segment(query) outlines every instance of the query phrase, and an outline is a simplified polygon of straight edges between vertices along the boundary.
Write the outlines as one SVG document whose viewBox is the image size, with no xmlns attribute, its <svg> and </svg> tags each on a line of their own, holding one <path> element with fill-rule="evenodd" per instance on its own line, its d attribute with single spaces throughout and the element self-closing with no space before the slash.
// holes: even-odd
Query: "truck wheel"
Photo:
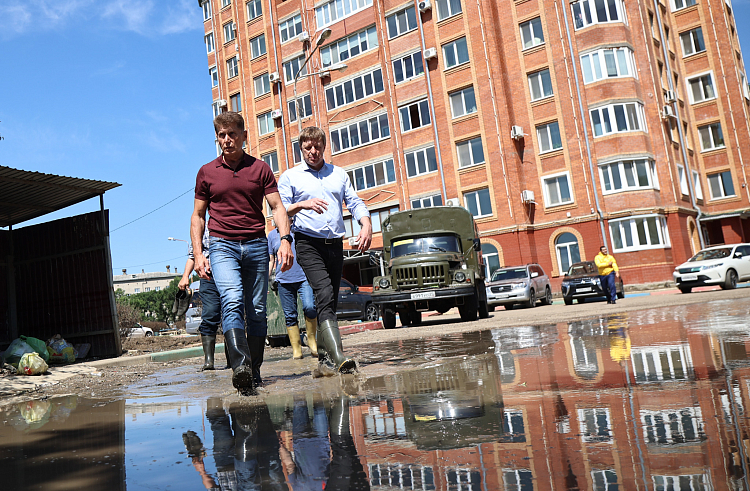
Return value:
<svg viewBox="0 0 750 491">
<path fill-rule="evenodd" d="M 573 301 L 573 299 L 568 297 L 563 297 L 563 298 L 565 305 L 572 305 Z"/>
<path fill-rule="evenodd" d="M 489 318 L 489 308 L 486 300 L 479 302 L 478 312 L 479 314 L 479 318 L 486 319 L 484 318 Z"/>
<path fill-rule="evenodd" d="M 458 307 L 460 315 L 462 321 L 473 321 L 477 319 L 478 301 L 476 292 L 475 294 L 468 297 L 464 297 L 464 304 Z"/>
<path fill-rule="evenodd" d="M 396 315 L 394 311 L 389 309 L 383 309 L 382 314 L 382 319 L 383 325 L 385 329 L 394 329 L 396 326 Z"/>
<path fill-rule="evenodd" d="M 732 269 L 727 270 L 724 283 L 721 284 L 720 287 L 725 290 L 731 290 L 737 288 L 737 273 Z"/>
<path fill-rule="evenodd" d="M 545 296 L 542 300 L 543 305 L 551 305 L 553 301 L 552 298 L 552 293 L 550 288 L 546 286 L 545 292 Z"/>
<path fill-rule="evenodd" d="M 409 326 L 417 326 L 421 325 L 422 321 L 422 317 L 421 313 L 415 310 L 409 312 Z"/>
<path fill-rule="evenodd" d="M 476 284 L 477 295 L 478 301 L 478 312 L 479 318 L 486 319 L 484 318 L 489 318 L 489 314 L 488 301 L 484 281 L 478 280 Z"/>
<path fill-rule="evenodd" d="M 524 306 L 528 308 L 534 308 L 536 305 L 536 300 L 537 302 L 535 290 L 531 289 L 530 292 L 529 296 L 529 300 L 526 302 Z"/>
</svg>

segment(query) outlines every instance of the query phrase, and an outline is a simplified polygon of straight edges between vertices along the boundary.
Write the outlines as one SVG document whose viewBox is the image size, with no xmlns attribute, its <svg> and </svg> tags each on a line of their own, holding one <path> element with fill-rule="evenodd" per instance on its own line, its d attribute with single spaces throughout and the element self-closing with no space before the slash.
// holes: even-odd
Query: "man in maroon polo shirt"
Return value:
<svg viewBox="0 0 750 491">
<path fill-rule="evenodd" d="M 266 310 L 266 299 L 268 283 L 268 262 L 263 205 L 264 196 L 272 210 L 273 217 L 282 236 L 277 258 L 284 272 L 291 267 L 293 259 L 288 217 L 279 195 L 275 178 L 268 164 L 245 153 L 241 147 L 248 137 L 242 116 L 231 111 L 220 115 L 213 121 L 222 156 L 202 166 L 197 175 L 194 210 L 191 220 L 191 237 L 195 259 L 195 270 L 201 278 L 208 279 L 212 276 L 221 297 L 222 322 L 225 340 L 225 351 L 233 370 L 232 384 L 243 393 L 252 394 L 262 383 L 260 372 L 267 331 Z M 206 209 L 210 209 L 209 234 L 210 266 L 203 252 L 202 236 L 204 235 Z"/>
</svg>

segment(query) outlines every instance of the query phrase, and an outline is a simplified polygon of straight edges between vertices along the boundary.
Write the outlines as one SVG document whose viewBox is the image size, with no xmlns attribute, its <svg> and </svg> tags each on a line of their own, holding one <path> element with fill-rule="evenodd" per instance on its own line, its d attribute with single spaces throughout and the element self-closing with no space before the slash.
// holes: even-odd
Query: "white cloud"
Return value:
<svg viewBox="0 0 750 491">
<path fill-rule="evenodd" d="M 118 23 L 122 22 L 122 28 L 142 34 L 149 34 L 149 23 L 153 9 L 153 3 L 150 1 L 141 1 L 133 0 L 129 1 L 123 0 L 115 0 L 106 5 L 101 15 L 105 18 L 113 19 Z"/>
</svg>

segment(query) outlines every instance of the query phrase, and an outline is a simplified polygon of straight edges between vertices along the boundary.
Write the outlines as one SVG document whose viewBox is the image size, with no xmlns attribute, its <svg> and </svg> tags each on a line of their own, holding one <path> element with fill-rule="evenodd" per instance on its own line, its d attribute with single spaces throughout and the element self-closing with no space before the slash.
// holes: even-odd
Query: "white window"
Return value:
<svg viewBox="0 0 750 491">
<path fill-rule="evenodd" d="M 374 49 L 378 46 L 377 32 L 374 25 L 366 29 L 346 37 L 338 41 L 331 43 L 320 49 L 323 67 L 344 61 Z"/>
<path fill-rule="evenodd" d="M 625 22 L 625 12 L 622 0 L 582 0 L 571 4 L 576 31 L 577 30 L 593 24 L 619 22 Z"/>
<path fill-rule="evenodd" d="M 411 200 L 411 205 L 412 209 L 420 208 L 424 208 L 438 206 L 442 206 L 442 198 L 440 194 Z M 483 255 L 484 259 L 487 259 L 486 255 Z"/>
<path fill-rule="evenodd" d="M 436 2 L 438 14 L 438 20 L 442 20 L 451 16 L 456 15 L 462 12 L 461 0 L 437 0 Z"/>
<path fill-rule="evenodd" d="M 531 100 L 534 101 L 552 96 L 553 92 L 549 69 L 545 69 L 528 75 L 528 80 L 531 96 Z"/>
<path fill-rule="evenodd" d="M 688 90 L 692 104 L 702 102 L 716 98 L 716 94 L 711 73 L 709 73 L 687 79 Z"/>
<path fill-rule="evenodd" d="M 724 147 L 725 146 L 721 124 L 718 122 L 699 127 L 698 129 L 701 139 L 702 150 L 706 151 Z"/>
<path fill-rule="evenodd" d="M 611 420 L 609 408 L 583 408 L 577 410 L 580 427 L 580 432 L 584 442 L 611 442 L 612 437 L 611 430 Z"/>
<path fill-rule="evenodd" d="M 237 56 L 235 56 L 227 60 L 227 68 L 228 78 L 232 78 L 238 76 L 239 72 L 238 71 L 238 63 Z"/>
<path fill-rule="evenodd" d="M 231 4 L 231 0 L 221 0 L 221 7 L 223 8 L 229 6 Z"/>
<path fill-rule="evenodd" d="M 278 173 L 279 171 L 278 155 L 276 151 L 266 154 L 261 155 L 261 159 L 268 164 L 271 169 L 274 173 Z"/>
<path fill-rule="evenodd" d="M 429 147 L 409 152 L 405 152 L 405 157 L 408 177 L 413 177 L 437 171 L 437 164 L 435 146 L 431 146 Z"/>
<path fill-rule="evenodd" d="M 569 232 L 564 232 L 555 239 L 555 246 L 559 269 L 561 274 L 568 271 L 571 265 L 581 261 L 578 240 L 576 236 Z"/>
<path fill-rule="evenodd" d="M 673 10 L 678 10 L 686 8 L 691 6 L 696 5 L 696 0 L 673 0 Z"/>
<path fill-rule="evenodd" d="M 262 34 L 250 40 L 251 54 L 251 58 L 256 58 L 265 54 L 266 54 L 266 49 L 265 36 L 266 35 Z"/>
<path fill-rule="evenodd" d="M 393 64 L 395 84 L 412 79 L 424 73 L 423 60 L 421 51 L 418 51 L 394 60 Z"/>
<path fill-rule="evenodd" d="M 707 175 L 707 179 L 711 195 L 711 199 L 719 199 L 727 197 L 735 196 L 735 191 L 732 179 L 731 171 L 725 171 L 720 173 L 710 174 Z"/>
<path fill-rule="evenodd" d="M 211 81 L 211 87 L 217 87 L 219 82 L 218 78 L 218 74 L 217 67 L 213 66 L 209 68 L 209 74 Z"/>
<path fill-rule="evenodd" d="M 283 63 L 283 68 L 285 79 L 285 83 L 288 84 L 294 82 L 295 77 L 305 59 L 305 55 L 301 55 L 298 57 Z M 307 65 L 302 70 L 299 75 L 302 76 L 307 74 Z"/>
<path fill-rule="evenodd" d="M 705 45 L 701 27 L 698 27 L 680 34 L 680 38 L 683 50 L 683 55 L 686 57 L 701 52 L 705 51 Z"/>
<path fill-rule="evenodd" d="M 608 469 L 604 470 L 594 470 L 591 472 L 593 484 L 593 489 L 597 491 L 614 491 L 619 489 L 618 477 L 615 469 Z"/>
<path fill-rule="evenodd" d="M 505 419 L 504 424 L 507 428 L 503 428 L 506 435 L 523 435 L 524 429 L 522 411 L 510 411 L 507 405 L 504 409 L 504 415 Z M 485 263 L 485 274 L 486 278 L 491 278 L 493 272 L 501 267 L 497 248 L 493 245 L 488 243 L 482 243 L 481 246 L 482 257 Z M 503 359 L 498 355 L 499 360 Z M 513 439 L 513 442 L 518 441 Z"/>
<path fill-rule="evenodd" d="M 646 131 L 643 104 L 639 102 L 614 104 L 593 109 L 590 112 L 595 137 L 619 132 Z"/>
<path fill-rule="evenodd" d="M 443 51 L 445 68 L 448 69 L 461 64 L 469 62 L 469 57 L 466 38 L 463 37 L 442 46 Z"/>
<path fill-rule="evenodd" d="M 464 194 L 464 200 L 465 206 L 470 212 L 474 218 L 478 218 L 492 215 L 492 208 L 489 190 L 488 188 L 482 189 Z"/>
<path fill-rule="evenodd" d="M 281 43 L 288 41 L 297 37 L 303 30 L 302 25 L 301 14 L 298 14 L 290 18 L 279 23 L 279 28 Z"/>
<path fill-rule="evenodd" d="M 607 163 L 599 166 L 600 176 L 604 194 L 643 189 L 658 189 L 658 182 L 655 163 L 653 160 L 643 159 L 637 160 L 627 160 Z"/>
<path fill-rule="evenodd" d="M 140 288 L 134 288 L 134 293 L 140 293 Z"/>
<path fill-rule="evenodd" d="M 263 135 L 271 133 L 275 130 L 274 120 L 273 120 L 271 111 L 266 113 L 262 114 L 257 117 L 258 123 L 259 135 Z"/>
<path fill-rule="evenodd" d="M 656 382 L 667 380 L 691 380 L 694 376 L 691 353 L 687 345 L 676 345 L 666 346 L 662 345 L 657 347 L 633 348 L 631 355 L 633 369 L 637 383 Z"/>
<path fill-rule="evenodd" d="M 687 179 L 684 168 L 683 166 L 677 165 L 680 188 L 681 195 L 689 196 L 689 188 Z"/>
<path fill-rule="evenodd" d="M 215 48 L 214 41 L 214 37 L 212 32 L 210 32 L 204 36 L 205 46 L 206 44 L 207 53 L 211 53 L 213 52 Z"/>
<path fill-rule="evenodd" d="M 581 65 L 585 84 L 591 83 L 602 79 L 624 77 L 636 77 L 636 74 L 633 51 L 627 47 L 611 48 L 603 49 L 581 55 Z"/>
<path fill-rule="evenodd" d="M 358 12 L 372 5 L 372 0 L 331 0 L 315 8 L 316 22 L 318 30 L 337 22 Z"/>
<path fill-rule="evenodd" d="M 748 85 L 748 81 L 746 76 L 743 72 L 739 74 L 742 92 L 745 99 L 750 100 L 750 85 Z"/>
<path fill-rule="evenodd" d="M 214 101 L 212 104 L 213 117 L 215 118 L 224 111 L 222 111 L 222 107 L 219 102 L 220 101 Z"/>
<path fill-rule="evenodd" d="M 456 146 L 459 164 L 459 167 L 462 168 L 485 163 L 485 159 L 481 137 L 477 137 L 470 140 L 458 143 Z"/>
<path fill-rule="evenodd" d="M 160 291 L 161 287 L 158 286 L 153 289 L 156 291 Z"/>
<path fill-rule="evenodd" d="M 460 117 L 469 114 L 477 112 L 477 108 L 474 90 L 473 86 L 449 94 L 453 118 Z"/>
<path fill-rule="evenodd" d="M 270 82 L 268 73 L 265 73 L 255 78 L 254 79 L 255 98 L 270 92 Z"/>
<path fill-rule="evenodd" d="M 151 289 L 150 287 L 145 287 L 144 290 L 144 292 L 148 292 L 152 290 Z"/>
<path fill-rule="evenodd" d="M 527 49 L 544 43 L 544 36 L 542 28 L 541 19 L 538 17 L 520 24 L 520 29 L 523 46 L 523 49 Z"/>
<path fill-rule="evenodd" d="M 404 132 L 431 124 L 429 107 L 427 99 L 425 99 L 399 108 L 401 122 L 402 132 Z"/>
<path fill-rule="evenodd" d="M 560 149 L 562 149 L 562 144 L 558 121 L 536 126 L 537 137 L 539 144 L 539 154 Z"/>
<path fill-rule="evenodd" d="M 371 218 L 372 228 L 373 233 L 382 232 L 382 223 L 390 214 L 395 213 L 399 211 L 399 207 L 395 206 L 388 209 L 384 209 L 377 211 L 370 211 Z M 346 221 L 345 224 L 346 227 Z"/>
<path fill-rule="evenodd" d="M 228 43 L 234 40 L 236 36 L 236 30 L 234 22 L 231 21 L 223 25 L 224 43 Z"/>
<path fill-rule="evenodd" d="M 212 15 L 211 3 L 210 0 L 207 0 L 202 3 L 202 7 L 203 15 L 204 22 L 210 19 Z"/>
<path fill-rule="evenodd" d="M 230 96 L 230 110 L 236 112 L 241 112 L 242 110 L 241 93 L 237 93 Z"/>
<path fill-rule="evenodd" d="M 640 416 L 643 429 L 644 440 L 648 444 L 667 445 L 671 446 L 691 442 L 699 442 L 705 440 L 704 425 L 700 407 L 687 407 L 679 409 L 665 409 L 656 411 L 640 409 Z"/>
<path fill-rule="evenodd" d="M 702 200 L 703 198 L 702 190 L 699 173 L 693 169 L 692 173 L 693 177 L 693 181 L 695 193 L 695 197 Z"/>
<path fill-rule="evenodd" d="M 383 161 L 346 171 L 356 191 L 359 191 L 395 182 L 395 169 L 393 159 Z"/>
<path fill-rule="evenodd" d="M 295 165 L 300 164 L 302 161 L 302 155 L 300 146 L 298 140 L 293 140 L 292 143 L 292 147 L 293 161 Z"/>
<path fill-rule="evenodd" d="M 288 100 L 288 105 L 289 121 L 292 122 L 296 121 L 298 116 L 303 119 L 312 115 L 311 99 L 310 94 L 306 94 L 295 99 Z"/>
<path fill-rule="evenodd" d="M 626 251 L 668 247 L 670 245 L 665 217 L 658 215 L 650 215 L 609 221 L 610 233 L 614 251 Z"/>
<path fill-rule="evenodd" d="M 543 178 L 543 189 L 544 193 L 545 207 L 550 207 L 568 204 L 573 202 L 570 186 L 570 180 L 567 172 L 560 174 Z"/>
<path fill-rule="evenodd" d="M 387 114 L 381 114 L 375 116 L 348 124 L 331 130 L 331 142 L 333 154 L 342 152 L 391 137 Z"/>
<path fill-rule="evenodd" d="M 379 93 L 384 91 L 382 72 L 382 68 L 378 68 L 373 71 L 359 75 L 352 79 L 333 85 L 327 86 L 325 92 L 327 105 L 327 109 L 330 110 L 361 100 L 374 94 Z"/>
<path fill-rule="evenodd" d="M 706 474 L 685 474 L 683 475 L 653 475 L 654 489 L 665 490 L 680 490 L 684 489 L 691 490 L 708 490 L 713 489 L 713 485 Z"/>
<path fill-rule="evenodd" d="M 392 39 L 405 33 L 416 29 L 418 25 L 416 17 L 415 8 L 412 6 L 392 14 L 386 17 L 389 39 Z"/>
<path fill-rule="evenodd" d="M 532 490 L 534 487 L 534 481 L 535 479 L 531 470 L 527 469 L 502 469 L 504 489 L 507 491 L 519 491 Z"/>
<path fill-rule="evenodd" d="M 247 21 L 252 20 L 262 15 L 262 0 L 251 0 L 246 3 L 247 17 Z"/>
</svg>

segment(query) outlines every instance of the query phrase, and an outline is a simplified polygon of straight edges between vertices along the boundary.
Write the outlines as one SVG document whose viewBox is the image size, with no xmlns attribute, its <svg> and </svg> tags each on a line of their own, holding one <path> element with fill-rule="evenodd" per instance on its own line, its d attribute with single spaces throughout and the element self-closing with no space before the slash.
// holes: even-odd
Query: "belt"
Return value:
<svg viewBox="0 0 750 491">
<path fill-rule="evenodd" d="M 296 231 L 295 236 L 304 240 L 314 242 L 319 242 L 323 243 L 327 245 L 340 244 L 343 242 L 343 239 L 339 237 L 333 238 L 328 238 L 316 237 L 310 236 Z"/>
</svg>

